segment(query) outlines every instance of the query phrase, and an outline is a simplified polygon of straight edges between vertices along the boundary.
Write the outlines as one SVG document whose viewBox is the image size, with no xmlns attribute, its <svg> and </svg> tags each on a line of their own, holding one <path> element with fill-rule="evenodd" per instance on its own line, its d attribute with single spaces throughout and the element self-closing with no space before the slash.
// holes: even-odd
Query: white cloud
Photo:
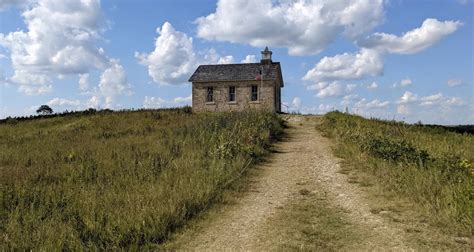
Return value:
<svg viewBox="0 0 474 252">
<path fill-rule="evenodd" d="M 45 93 L 50 93 L 52 90 L 52 85 L 21 85 L 17 90 L 29 96 L 47 94 Z"/>
<path fill-rule="evenodd" d="M 429 96 L 421 97 L 420 100 L 421 101 L 420 105 L 425 106 L 429 106 L 439 104 L 439 102 L 441 102 L 444 97 L 443 97 L 442 93 L 438 93 L 438 94 L 431 95 Z"/>
<path fill-rule="evenodd" d="M 103 49 L 98 47 L 97 43 L 102 40 L 101 36 L 104 20 L 99 0 L 64 0 L 60 1 L 50 0 L 37 0 L 34 4 L 26 5 L 22 13 L 23 20 L 26 26 L 26 30 L 19 30 L 5 34 L 0 34 L 0 45 L 6 48 L 12 63 L 13 75 L 8 78 L 8 82 L 19 86 L 18 90 L 28 95 L 36 95 L 50 92 L 53 88 L 52 84 L 55 79 L 62 79 L 69 75 L 79 76 L 80 89 L 86 87 L 89 72 L 96 70 L 105 71 L 112 68 L 117 68 L 117 61 L 108 57 Z M 5 1 L 1 4 L 12 3 L 12 1 Z"/>
<path fill-rule="evenodd" d="M 97 95 L 93 95 L 87 102 L 87 104 L 86 102 L 88 108 L 96 108 L 96 109 L 100 108 L 101 101 L 101 97 Z"/>
<path fill-rule="evenodd" d="M 324 113 L 328 112 L 336 110 L 334 109 L 336 108 L 332 105 L 328 104 L 320 104 L 318 107 L 318 109 L 320 113 Z"/>
<path fill-rule="evenodd" d="M 192 100 L 192 95 L 188 95 L 190 96 L 182 97 L 177 97 L 173 99 L 174 102 L 178 104 L 189 104 Z"/>
<path fill-rule="evenodd" d="M 450 87 L 454 87 L 459 86 L 463 84 L 463 81 L 459 79 L 451 79 L 447 81 L 447 85 Z"/>
<path fill-rule="evenodd" d="M 411 110 L 408 105 L 404 104 L 401 104 L 397 106 L 397 112 L 398 114 L 407 115 L 411 113 Z"/>
<path fill-rule="evenodd" d="M 378 85 L 375 81 L 373 82 L 367 86 L 367 89 L 372 90 L 374 90 L 378 88 Z"/>
<path fill-rule="evenodd" d="M 405 87 L 409 86 L 413 84 L 413 82 L 410 78 L 406 77 L 408 78 L 403 79 L 399 82 L 397 82 L 393 83 L 392 87 L 394 88 L 398 88 Z"/>
<path fill-rule="evenodd" d="M 399 37 L 395 35 L 382 33 L 376 33 L 364 39 L 359 40 L 357 44 L 361 47 L 360 51 L 356 53 L 346 53 L 340 54 L 330 57 L 325 57 L 319 61 L 316 65 L 305 74 L 302 80 L 314 82 L 341 81 L 362 79 L 371 76 L 379 76 L 383 74 L 384 68 L 383 56 L 388 53 L 405 54 L 411 54 L 419 52 L 431 46 L 446 36 L 457 30 L 461 23 L 457 21 L 447 21 L 441 22 L 435 19 L 426 19 L 420 27 L 410 31 Z M 409 78 L 401 81 L 400 85 L 403 87 L 413 84 Z M 394 83 L 394 88 L 398 85 Z"/>
<path fill-rule="evenodd" d="M 337 82 L 332 82 L 325 87 L 318 91 L 320 92 L 317 93 L 317 97 L 323 98 L 332 97 L 338 97 L 344 95 L 344 89 L 343 85 Z"/>
<path fill-rule="evenodd" d="M 347 85 L 346 86 L 346 92 L 351 92 L 355 89 L 357 88 L 357 84 L 349 84 Z"/>
<path fill-rule="evenodd" d="M 442 22 L 435 19 L 431 19 L 426 19 L 420 27 L 407 32 L 401 36 L 397 36 L 392 34 L 380 33 L 375 33 L 365 39 L 358 42 L 359 46 L 367 48 L 376 49 L 382 52 L 401 54 L 413 54 L 421 51 L 433 45 L 448 35 L 456 31 L 462 24 L 460 21 L 446 21 Z"/>
<path fill-rule="evenodd" d="M 130 95 L 131 93 L 130 89 L 131 87 L 127 80 L 123 67 L 116 61 L 111 66 L 104 71 L 100 77 L 99 90 L 100 88 L 101 93 L 105 98 L 105 106 L 108 108 L 113 108 L 114 104 L 115 97 L 119 95 Z"/>
<path fill-rule="evenodd" d="M 312 85 L 308 86 L 308 90 L 316 90 L 318 91 L 316 96 L 321 98 L 334 97 L 339 97 L 347 94 L 352 92 L 357 86 L 356 84 L 350 84 L 344 85 L 337 81 L 332 81 L 334 82 L 319 82 Z"/>
<path fill-rule="evenodd" d="M 23 7 L 32 2 L 34 1 L 30 0 L 0 0 L 0 11 L 2 11 L 9 8 L 11 6 L 18 6 Z"/>
<path fill-rule="evenodd" d="M 217 64 L 230 64 L 234 63 L 234 61 L 233 56 L 229 55 L 227 56 L 222 57 L 218 60 Z"/>
<path fill-rule="evenodd" d="M 460 99 L 462 98 L 456 97 L 450 97 L 452 98 L 448 98 L 444 101 L 444 105 L 445 104 L 449 106 L 460 106 L 465 104 L 464 100 Z"/>
<path fill-rule="evenodd" d="M 320 81 L 350 80 L 361 79 L 370 76 L 377 76 L 382 74 L 384 69 L 382 57 L 377 51 L 366 49 L 361 49 L 361 51 L 355 54 L 346 53 L 337 55 L 332 57 L 325 57 L 318 62 L 313 69 L 309 70 L 303 78 L 303 80 L 307 81 L 322 82 Z"/>
<path fill-rule="evenodd" d="M 388 101 L 381 101 L 377 99 L 375 99 L 369 102 L 364 98 L 363 98 L 354 105 L 356 108 L 361 109 L 378 109 L 385 108 L 391 103 Z"/>
<path fill-rule="evenodd" d="M 163 108 L 167 101 L 160 97 L 151 97 L 145 96 L 143 103 L 143 107 L 146 108 Z"/>
<path fill-rule="evenodd" d="M 177 107 L 186 105 L 190 105 L 192 98 L 191 94 L 190 96 L 184 97 L 177 97 L 173 99 L 169 100 L 164 99 L 160 97 L 153 97 L 145 96 L 143 103 L 143 107 L 146 108 L 160 108 L 173 107 Z"/>
<path fill-rule="evenodd" d="M 295 108 L 293 109 L 299 110 L 301 106 L 301 99 L 298 97 L 294 97 L 292 101 L 292 108 Z"/>
<path fill-rule="evenodd" d="M 287 47 L 290 55 L 316 54 L 323 50 L 341 34 L 350 39 L 355 38 L 368 32 L 384 21 L 384 0 L 376 0 L 355 1 L 349 0 L 327 1 L 291 1 L 257 0 L 253 1 L 241 0 L 218 0 L 216 12 L 197 19 L 198 28 L 197 33 L 199 37 L 209 40 L 226 41 L 236 43 L 249 44 L 256 47 L 272 46 L 277 47 Z M 251 22 L 242 22 L 242 20 L 251 20 Z"/>
<path fill-rule="evenodd" d="M 157 28 L 158 37 L 156 38 L 154 51 L 150 53 L 141 53 L 135 52 L 135 56 L 141 64 L 148 68 L 148 73 L 155 83 L 177 85 L 186 83 L 193 71 L 201 64 L 230 64 L 234 62 L 233 55 L 221 56 L 212 48 L 202 53 L 197 53 L 193 45 L 193 38 L 182 32 L 176 30 L 169 22 L 165 22 L 162 27 Z"/>
<path fill-rule="evenodd" d="M 406 91 L 402 96 L 396 103 L 398 104 L 397 113 L 405 115 L 416 114 L 421 117 L 424 114 L 429 114 L 428 112 L 433 113 L 430 115 L 434 116 L 438 113 L 447 113 L 447 111 L 452 111 L 453 107 L 465 105 L 465 102 L 461 98 L 457 97 L 447 97 L 440 93 L 435 94 L 426 96 L 419 96 L 408 91 Z M 431 112 L 426 110 L 431 108 Z"/>
<path fill-rule="evenodd" d="M 412 93 L 408 91 L 406 91 L 402 96 L 398 102 L 396 103 L 403 104 L 412 103 L 418 101 L 418 95 Z"/>
<path fill-rule="evenodd" d="M 47 102 L 47 105 L 52 106 L 70 106 L 79 107 L 81 104 L 82 103 L 78 100 L 70 100 L 62 98 L 60 98 L 56 97 Z"/>
<path fill-rule="evenodd" d="M 356 94 L 351 94 L 344 96 L 340 104 L 343 106 L 348 106 L 351 102 L 356 100 L 358 97 L 358 95 Z"/>
<path fill-rule="evenodd" d="M 411 85 L 412 85 L 413 82 L 412 81 L 410 78 L 405 78 L 407 79 L 402 79 L 400 83 L 401 86 L 404 87 Z"/>
<path fill-rule="evenodd" d="M 78 83 L 79 85 L 79 89 L 83 91 L 87 90 L 89 86 L 89 74 L 87 73 L 85 74 L 79 74 L 79 79 Z"/>
<path fill-rule="evenodd" d="M 186 34 L 175 30 L 173 26 L 169 22 L 165 22 L 162 27 L 156 30 L 159 35 L 155 42 L 155 50 L 149 54 L 143 53 L 135 53 L 136 58 L 138 59 L 140 63 L 148 67 L 148 72 L 153 81 L 160 84 L 181 84 L 186 82 L 189 77 L 191 72 L 194 71 L 198 64 L 198 59 L 193 47 L 193 39 Z"/>
<path fill-rule="evenodd" d="M 256 57 L 255 55 L 248 55 L 245 57 L 246 58 L 242 60 L 241 63 L 253 63 L 257 62 Z"/>
</svg>

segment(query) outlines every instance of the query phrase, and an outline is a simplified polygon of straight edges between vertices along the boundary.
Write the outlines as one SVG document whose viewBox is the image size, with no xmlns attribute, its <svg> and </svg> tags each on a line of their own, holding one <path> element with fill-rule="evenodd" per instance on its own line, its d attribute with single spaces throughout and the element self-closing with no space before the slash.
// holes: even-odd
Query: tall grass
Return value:
<svg viewBox="0 0 474 252">
<path fill-rule="evenodd" d="M 461 235 L 472 235 L 474 211 L 474 136 L 470 134 L 462 134 L 451 132 L 441 128 L 435 128 L 390 121 L 383 121 L 375 119 L 368 120 L 361 117 L 337 112 L 332 112 L 325 115 L 319 128 L 329 136 L 337 139 L 337 153 L 350 162 L 354 168 L 359 169 L 372 174 L 388 189 L 404 195 L 420 207 L 430 219 L 431 223 L 439 225 Z"/>
<path fill-rule="evenodd" d="M 182 225 L 190 218 L 220 199 L 223 190 L 247 168 L 264 155 L 271 141 L 280 131 L 280 121 L 274 114 L 258 112 L 211 114 L 190 114 L 188 109 L 176 109 L 164 111 L 155 110 L 132 112 L 123 112 L 36 120 L 0 125 L 0 250 L 19 249 L 23 250 L 40 249 L 44 250 L 137 248 L 164 241 L 173 230 Z"/>
</svg>

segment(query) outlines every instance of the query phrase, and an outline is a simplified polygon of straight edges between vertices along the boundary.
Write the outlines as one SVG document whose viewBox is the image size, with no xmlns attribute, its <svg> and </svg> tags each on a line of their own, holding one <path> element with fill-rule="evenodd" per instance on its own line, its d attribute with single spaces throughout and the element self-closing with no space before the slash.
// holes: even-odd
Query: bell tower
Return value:
<svg viewBox="0 0 474 252">
<path fill-rule="evenodd" d="M 261 63 L 264 64 L 271 64 L 272 62 L 272 51 L 269 50 L 267 45 L 267 47 L 265 47 L 264 51 L 261 51 L 262 58 L 261 59 Z"/>
</svg>

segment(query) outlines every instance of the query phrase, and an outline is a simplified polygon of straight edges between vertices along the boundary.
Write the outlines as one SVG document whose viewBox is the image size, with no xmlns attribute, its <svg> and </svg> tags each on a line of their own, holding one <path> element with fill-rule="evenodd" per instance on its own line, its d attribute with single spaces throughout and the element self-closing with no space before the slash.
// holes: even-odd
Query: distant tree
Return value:
<svg viewBox="0 0 474 252">
<path fill-rule="evenodd" d="M 52 108 L 47 105 L 41 105 L 36 111 L 37 114 L 46 115 L 52 114 L 53 112 Z"/>
</svg>

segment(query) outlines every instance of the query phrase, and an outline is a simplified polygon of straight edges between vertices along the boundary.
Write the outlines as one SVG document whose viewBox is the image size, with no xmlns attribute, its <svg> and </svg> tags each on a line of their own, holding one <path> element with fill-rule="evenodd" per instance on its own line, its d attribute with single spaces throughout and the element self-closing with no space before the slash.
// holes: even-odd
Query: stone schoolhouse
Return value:
<svg viewBox="0 0 474 252">
<path fill-rule="evenodd" d="M 192 108 L 194 112 L 214 111 L 218 112 L 223 111 L 241 111 L 247 109 L 266 109 L 275 112 L 281 112 L 281 89 L 284 85 L 280 62 L 272 62 L 272 52 L 266 47 L 262 54 L 262 58 L 260 63 L 226 64 L 210 65 L 200 65 L 196 70 L 189 80 L 192 84 Z"/>
</svg>

